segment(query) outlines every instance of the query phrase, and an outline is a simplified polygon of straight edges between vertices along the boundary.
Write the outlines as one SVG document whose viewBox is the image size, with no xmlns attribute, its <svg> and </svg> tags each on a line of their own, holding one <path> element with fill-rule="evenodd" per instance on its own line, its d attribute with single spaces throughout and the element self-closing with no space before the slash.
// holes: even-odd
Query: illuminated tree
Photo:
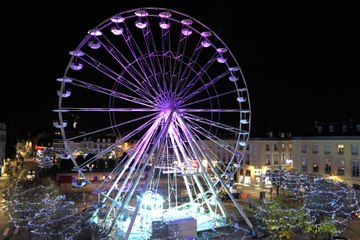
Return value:
<svg viewBox="0 0 360 240">
<path fill-rule="evenodd" d="M 72 239 L 76 235 L 80 233 L 82 229 L 82 217 L 78 214 L 77 209 L 74 202 L 66 200 L 64 195 L 59 195 L 50 197 L 44 196 L 40 203 L 40 205 L 44 207 L 38 209 L 35 214 L 29 222 L 28 225 L 32 233 L 41 236 L 41 239 Z"/>
<path fill-rule="evenodd" d="M 257 220 L 259 229 L 261 229 L 266 232 L 270 235 L 275 239 L 293 239 L 295 232 L 300 231 L 307 223 L 310 220 L 305 210 L 300 203 L 294 203 L 286 201 L 283 197 L 279 197 L 273 200 L 264 200 L 257 208 L 254 215 Z"/>
<path fill-rule="evenodd" d="M 303 199 L 303 195 L 309 184 L 309 180 L 307 176 L 303 174 L 298 174 L 291 172 L 289 172 L 284 175 L 284 180 L 282 184 L 285 191 L 286 191 L 287 195 L 288 198 L 294 201 L 302 201 Z"/>
<path fill-rule="evenodd" d="M 9 221 L 21 229 L 28 229 L 32 234 L 36 234 L 42 239 L 71 239 L 76 235 L 88 227 L 86 220 L 90 213 L 85 215 L 82 213 L 78 213 L 74 202 L 66 200 L 64 195 L 61 195 L 55 182 L 50 179 L 44 179 L 42 180 L 16 180 L 12 186 L 7 189 L 6 194 L 7 213 L 9 217 Z"/>
<path fill-rule="evenodd" d="M 300 230 L 311 235 L 316 239 L 327 236 L 331 237 L 335 234 L 340 233 L 346 229 L 352 214 L 359 211 L 357 196 L 355 190 L 340 182 L 336 182 L 320 178 L 311 179 L 301 175 L 286 173 L 281 180 L 281 185 L 289 194 L 278 196 L 275 200 L 271 201 L 266 200 L 260 205 L 256 211 L 255 217 L 258 221 L 259 227 L 277 239 L 291 239 L 294 230 Z"/>
<path fill-rule="evenodd" d="M 45 206 L 40 205 L 42 197 L 46 195 L 50 198 L 59 195 L 58 189 L 56 185 L 51 180 L 47 179 L 34 181 L 35 180 L 19 179 L 12 184 L 7 188 L 6 193 L 6 205 L 7 209 L 6 213 L 8 214 L 10 222 L 11 222 L 16 226 L 20 228 L 28 228 L 28 223 L 34 216 L 39 209 Z"/>
<path fill-rule="evenodd" d="M 38 163 L 39 167 L 43 169 L 48 169 L 52 167 L 54 163 L 54 149 L 52 148 L 44 148 L 46 149 L 37 152 L 37 157 L 36 157 L 39 162 Z"/>
<path fill-rule="evenodd" d="M 272 184 L 276 189 L 276 196 L 278 196 L 280 192 L 280 189 L 283 185 L 285 181 L 285 177 L 286 173 L 284 170 L 278 169 L 273 169 L 275 170 L 271 170 L 270 177 Z"/>
<path fill-rule="evenodd" d="M 323 178 L 316 178 L 309 186 L 305 193 L 305 199 L 304 206 L 311 218 L 311 223 L 304 231 L 318 236 L 333 235 L 337 233 L 340 233 L 346 229 L 348 224 L 348 220 L 351 218 L 351 214 L 359 210 L 355 191 L 351 188 L 347 187 L 344 183 L 327 180 Z"/>
</svg>

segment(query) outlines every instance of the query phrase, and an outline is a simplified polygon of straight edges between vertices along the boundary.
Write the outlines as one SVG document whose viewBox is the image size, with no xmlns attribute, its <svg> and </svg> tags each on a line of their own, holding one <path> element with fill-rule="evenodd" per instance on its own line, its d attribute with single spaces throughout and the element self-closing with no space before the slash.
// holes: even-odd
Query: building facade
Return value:
<svg viewBox="0 0 360 240">
<path fill-rule="evenodd" d="M 235 176 L 235 182 L 245 185 L 250 186 L 266 188 L 271 186 L 270 173 L 273 170 L 278 169 L 290 171 L 293 167 L 293 145 L 291 136 L 282 134 L 274 138 L 271 134 L 267 137 L 259 138 L 250 138 L 241 167 L 237 172 Z"/>
<path fill-rule="evenodd" d="M 281 170 L 290 171 L 342 181 L 354 186 L 360 186 L 360 178 L 359 174 L 360 162 L 360 155 L 359 151 L 360 141 L 360 125 L 355 126 L 340 124 L 320 124 L 316 123 L 313 128 L 309 131 L 297 136 L 293 136 L 289 133 L 281 133 L 277 135 L 270 133 L 265 137 L 250 137 L 241 162 L 239 157 L 233 163 L 240 167 L 235 173 L 233 179 L 235 183 L 262 188 L 271 187 L 270 174 L 272 170 Z M 101 138 L 85 138 L 79 142 L 74 142 L 71 148 L 76 149 L 84 153 L 88 152 L 98 153 L 102 151 L 115 143 L 115 139 L 108 137 Z M 210 140 L 204 141 L 207 147 L 213 154 L 214 162 L 220 162 L 228 164 L 233 154 L 219 144 L 225 143 L 230 146 L 236 146 L 236 138 L 227 136 L 219 143 Z M 131 150 L 134 143 L 126 143 L 119 147 L 119 151 L 113 154 L 113 158 L 118 158 L 125 151 Z M 53 146 L 57 153 L 64 153 L 64 146 L 61 141 L 54 141 Z"/>
</svg>

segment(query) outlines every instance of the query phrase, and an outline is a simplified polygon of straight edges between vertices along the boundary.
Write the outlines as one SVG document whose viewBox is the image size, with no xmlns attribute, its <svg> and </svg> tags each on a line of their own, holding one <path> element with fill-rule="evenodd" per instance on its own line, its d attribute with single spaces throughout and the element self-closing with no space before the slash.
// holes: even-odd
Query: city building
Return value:
<svg viewBox="0 0 360 240">
<path fill-rule="evenodd" d="M 360 147 L 360 124 L 355 124 L 351 121 L 347 122 L 323 123 L 315 122 L 313 126 L 295 135 L 287 132 L 273 133 L 274 132 L 267 133 L 265 137 L 250 137 L 245 151 L 245 155 L 241 163 L 238 158 L 233 161 L 235 168 L 239 167 L 234 176 L 234 183 L 250 186 L 264 188 L 271 187 L 272 185 L 270 178 L 271 171 L 277 169 L 296 172 L 316 176 L 324 177 L 345 182 L 358 189 L 360 185 L 359 167 L 360 163 L 359 145 Z M 91 153 L 96 154 L 115 144 L 116 139 L 111 135 L 103 136 L 86 137 L 82 141 L 71 143 L 70 149 L 76 149 L 76 154 Z M 214 154 L 214 164 L 218 161 L 228 164 L 231 158 L 231 152 L 227 151 L 226 148 L 220 147 L 213 141 L 207 140 L 203 142 Z M 109 152 L 106 157 L 118 159 L 123 154 L 131 148 L 134 142 L 129 142 L 118 146 L 115 151 Z M 64 145 L 60 138 L 54 138 L 52 145 L 59 158 L 64 152 Z M 233 136 L 219 136 L 222 140 L 222 144 L 226 143 L 230 146 L 236 145 L 236 138 Z"/>
<path fill-rule="evenodd" d="M 238 183 L 250 186 L 266 188 L 267 187 L 271 187 L 272 184 L 270 180 L 270 172 L 275 169 L 279 169 L 288 171 L 292 170 L 294 158 L 293 153 L 293 143 L 290 133 L 280 133 L 275 137 L 273 133 L 269 133 L 267 137 L 260 137 L 250 138 L 245 154 L 242 165 L 235 175 L 235 182 Z"/>
<path fill-rule="evenodd" d="M 351 120 L 347 122 L 323 122 L 325 123 L 314 122 L 314 126 L 303 131 L 294 136 L 289 133 L 281 133 L 277 135 L 269 133 L 267 137 L 257 138 L 250 138 L 245 157 L 242 165 L 235 177 L 235 182 L 246 185 L 258 187 L 267 187 L 271 186 L 269 175 L 271 170 L 279 169 L 288 171 L 292 171 L 309 175 L 323 177 L 344 182 L 353 187 L 359 189 L 360 183 L 359 169 L 360 161 L 359 147 L 360 145 L 360 124 L 354 124 Z"/>
<path fill-rule="evenodd" d="M 354 124 L 351 120 L 348 122 L 341 122 L 321 123 L 315 122 L 313 128 L 311 129 L 302 136 L 297 136 L 292 139 L 294 148 L 293 155 L 295 160 L 294 163 L 294 170 L 311 175 L 324 177 L 345 182 L 349 185 L 358 189 L 360 185 L 360 177 L 359 173 L 360 157 L 359 151 L 360 141 L 360 124 Z"/>
</svg>

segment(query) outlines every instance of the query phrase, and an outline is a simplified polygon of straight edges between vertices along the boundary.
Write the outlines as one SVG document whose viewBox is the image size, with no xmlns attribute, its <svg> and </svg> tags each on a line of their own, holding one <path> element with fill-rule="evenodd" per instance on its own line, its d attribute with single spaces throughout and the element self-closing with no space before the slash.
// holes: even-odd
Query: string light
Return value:
<svg viewBox="0 0 360 240">
<path fill-rule="evenodd" d="M 87 220 L 92 212 L 83 213 L 79 213 L 73 201 L 66 200 L 66 196 L 59 193 L 59 189 L 55 182 L 50 179 L 43 179 L 38 181 L 21 179 L 17 179 L 6 191 L 7 208 L 6 212 L 9 217 L 9 221 L 11 222 L 17 227 L 21 229 L 28 229 L 31 233 L 47 239 L 48 237 L 56 239 L 71 239 L 85 229 L 90 226 L 86 224 L 86 218 Z"/>
<path fill-rule="evenodd" d="M 299 175 L 292 173 L 287 173 L 281 176 L 282 180 L 282 186 L 286 193 L 273 200 L 263 200 L 263 203 L 259 205 L 254 216 L 258 221 L 260 230 L 268 231 L 275 236 L 281 232 L 291 231 L 296 229 L 300 229 L 300 225 L 305 226 L 305 231 L 309 232 L 322 231 L 332 231 L 332 233 L 341 233 L 347 228 L 349 220 L 354 213 L 360 211 L 356 193 L 354 189 L 341 182 L 337 182 L 322 178 L 316 178 L 312 179 L 303 175 Z"/>
</svg>

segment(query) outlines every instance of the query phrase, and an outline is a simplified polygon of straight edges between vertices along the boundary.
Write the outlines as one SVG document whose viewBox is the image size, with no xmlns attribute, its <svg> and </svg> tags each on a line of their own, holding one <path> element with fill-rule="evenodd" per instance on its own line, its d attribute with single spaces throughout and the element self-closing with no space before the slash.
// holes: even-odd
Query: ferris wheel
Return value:
<svg viewBox="0 0 360 240">
<path fill-rule="evenodd" d="M 247 85 L 238 63 L 228 47 L 212 30 L 191 16 L 170 9 L 148 7 L 124 11 L 109 18 L 90 30 L 76 48 L 70 51 L 70 60 L 63 77 L 56 79 L 59 83 L 57 115 L 58 119 L 55 125 L 60 129 L 66 152 L 70 157 L 79 175 L 98 195 L 98 202 L 92 219 L 103 229 L 103 236 L 116 232 L 126 239 L 137 238 L 146 239 L 154 235 L 154 222 L 186 218 L 196 219 L 197 232 L 230 224 L 228 214 L 218 196 L 221 191 L 226 191 L 252 231 L 252 225 L 230 192 L 234 175 L 241 165 L 249 138 L 251 114 Z M 82 163 L 76 162 L 74 151 L 79 148 L 77 142 L 110 134 L 114 140 L 105 147 L 82 147 L 83 154 L 93 154 Z M 107 170 L 107 177 L 96 182 L 88 177 L 87 166 L 94 166 L 101 158 L 108 162 L 111 157 L 115 164 Z M 77 116 L 79 127 L 78 131 L 68 125 L 70 116 Z M 121 150 L 122 158 L 116 156 Z M 78 187 L 84 187 L 84 181 Z"/>
</svg>

